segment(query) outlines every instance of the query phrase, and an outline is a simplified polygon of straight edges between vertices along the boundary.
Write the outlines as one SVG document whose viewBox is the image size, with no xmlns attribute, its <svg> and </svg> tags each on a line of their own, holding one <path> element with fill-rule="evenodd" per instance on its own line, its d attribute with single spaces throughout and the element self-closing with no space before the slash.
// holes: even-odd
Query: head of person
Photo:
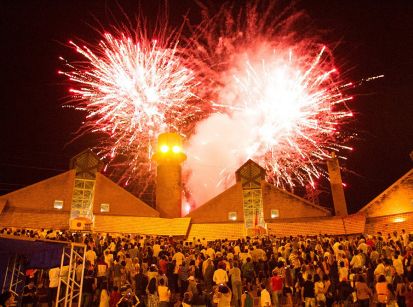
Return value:
<svg viewBox="0 0 413 307">
<path fill-rule="evenodd" d="M 194 276 L 189 276 L 188 281 L 192 283 L 195 283 L 196 281 Z"/>
<path fill-rule="evenodd" d="M 386 282 L 386 279 L 384 275 L 380 275 L 378 279 L 378 282 Z"/>
<path fill-rule="evenodd" d="M 221 283 L 218 287 L 218 292 L 224 294 L 225 294 L 229 293 L 229 289 L 226 285 L 222 284 Z"/>
</svg>

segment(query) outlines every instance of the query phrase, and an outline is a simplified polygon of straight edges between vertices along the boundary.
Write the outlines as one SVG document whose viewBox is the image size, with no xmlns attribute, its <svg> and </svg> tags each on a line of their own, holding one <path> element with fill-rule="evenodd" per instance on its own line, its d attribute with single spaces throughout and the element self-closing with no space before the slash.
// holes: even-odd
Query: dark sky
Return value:
<svg viewBox="0 0 413 307">
<path fill-rule="evenodd" d="M 70 143 L 82 120 L 80 112 L 61 108 L 67 96 L 67 86 L 57 72 L 61 65 L 58 56 L 72 57 L 74 52 L 65 46 L 68 40 L 79 38 L 87 40 L 97 39 L 97 34 L 90 25 L 97 26 L 97 19 L 104 26 L 110 25 L 114 17 L 121 19 L 118 3 L 132 19 L 138 8 L 138 1 L 81 0 L 35 0 L 2 0 L 0 4 L 1 58 L 0 123 L 1 127 L 0 156 L 0 195 L 57 174 L 67 169 L 70 157 L 88 147 L 88 140 Z M 342 175 L 347 184 L 346 193 L 349 208 L 352 213 L 366 204 L 409 170 L 413 165 L 409 155 L 413 148 L 413 21 L 413 2 L 408 0 L 374 1 L 313 0 L 298 2 L 297 7 L 305 10 L 312 19 L 315 28 L 326 30 L 324 40 L 333 48 L 337 61 L 342 64 L 346 79 L 357 80 L 373 75 L 384 74 L 384 78 L 357 88 L 356 99 L 350 106 L 356 114 L 356 120 L 349 129 L 356 131 L 359 137 L 352 144 L 355 149 L 349 156 L 345 167 L 351 171 Z M 199 15 L 194 1 L 182 0 L 170 0 L 170 18 L 179 25 L 182 16 L 190 10 L 189 15 L 195 22 Z M 150 20 L 156 15 L 158 1 L 144 1 L 143 10 Z"/>
</svg>

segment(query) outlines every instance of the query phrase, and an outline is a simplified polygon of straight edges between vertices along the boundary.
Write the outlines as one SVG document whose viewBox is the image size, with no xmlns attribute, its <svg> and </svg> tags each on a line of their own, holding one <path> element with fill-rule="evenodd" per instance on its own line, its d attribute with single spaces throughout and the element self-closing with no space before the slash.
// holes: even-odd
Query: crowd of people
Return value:
<svg viewBox="0 0 413 307">
<path fill-rule="evenodd" d="M 185 241 L 178 238 L 140 235 L 88 234 L 41 230 L 18 230 L 2 229 L 0 233 L 46 239 L 67 240 L 86 243 L 87 248 L 84 265 L 80 260 L 76 268 L 76 279 L 80 282 L 83 275 L 82 296 L 82 306 L 144 306 L 153 307 L 184 306 L 244 307 L 261 306 L 413 306 L 413 237 L 404 231 L 384 235 L 380 233 L 374 235 L 294 237 L 261 236 L 234 240 L 221 240 L 211 241 L 195 238 Z M 28 267 L 26 285 L 23 290 L 22 303 L 27 306 L 51 306 L 55 300 L 59 278 L 65 278 L 64 269 L 52 268 L 47 272 Z M 0 306 L 4 305 L 3 296 L 11 299 L 7 292 L 0 295 Z"/>
</svg>

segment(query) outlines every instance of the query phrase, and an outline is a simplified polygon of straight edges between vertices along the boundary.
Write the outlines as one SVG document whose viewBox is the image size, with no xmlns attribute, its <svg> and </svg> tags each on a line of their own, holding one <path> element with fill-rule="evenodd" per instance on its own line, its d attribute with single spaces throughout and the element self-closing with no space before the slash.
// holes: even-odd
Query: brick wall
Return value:
<svg viewBox="0 0 413 307">
<path fill-rule="evenodd" d="M 236 184 L 217 196 L 200 207 L 193 211 L 188 214 L 187 217 L 191 217 L 193 223 L 228 223 L 228 212 L 237 212 L 237 220 L 241 222 L 243 221 L 243 211 L 242 190 L 240 182 L 236 183 Z"/>
<path fill-rule="evenodd" d="M 149 217 L 112 216 L 105 216 L 101 215 L 99 216 L 95 216 L 95 220 L 94 231 L 97 232 L 126 233 L 166 235 L 179 236 L 183 236 L 187 235 L 188 230 L 191 219 L 189 218 L 182 218 L 168 219 Z"/>
<path fill-rule="evenodd" d="M 233 240 L 245 237 L 245 230 L 244 223 L 204 223 L 200 224 L 191 224 L 188 236 L 187 235 L 188 240 L 192 240 L 193 238 L 200 239 L 204 238 L 209 241 L 219 239 L 228 239 Z"/>
<path fill-rule="evenodd" d="M 74 182 L 74 178 L 75 174 L 74 169 L 39 182 L 29 186 L 7 194 L 0 196 L 0 199 L 6 199 L 9 207 L 49 210 L 53 210 L 54 200 L 63 200 L 63 209 L 60 211 L 70 211 Z"/>
<path fill-rule="evenodd" d="M 412 169 L 400 179 L 386 190 L 378 196 L 365 207 L 361 211 L 365 213 L 367 217 L 374 217 L 385 216 L 404 213 L 411 212 L 413 211 L 413 169 Z"/>
<path fill-rule="evenodd" d="M 271 219 L 271 209 L 278 209 L 280 218 L 294 218 L 311 217 L 330 216 L 329 210 L 313 204 L 303 199 L 285 191 L 279 189 L 262 180 L 262 190 L 264 217 L 267 220 Z M 237 212 L 237 222 L 244 222 L 242 191 L 241 183 L 237 182 L 236 184 L 203 205 L 199 208 L 189 213 L 187 216 L 192 218 L 193 223 L 228 223 L 228 212 Z"/>
<path fill-rule="evenodd" d="M 367 218 L 366 223 L 366 233 L 371 234 L 375 234 L 380 231 L 384 234 L 391 233 L 395 230 L 399 232 L 403 229 L 405 229 L 407 233 L 413 232 L 413 210 L 412 212 L 392 215 L 384 216 L 379 217 Z"/>
<path fill-rule="evenodd" d="M 326 209 L 315 205 L 306 200 L 296 196 L 290 193 L 283 190 L 277 188 L 263 181 L 262 184 L 262 192 L 264 211 L 264 217 L 266 220 L 271 219 L 271 209 L 279 209 L 279 218 L 291 218 L 314 217 L 327 216 L 331 213 Z"/>
<path fill-rule="evenodd" d="M 110 215 L 133 216 L 158 217 L 159 213 L 154 209 L 112 181 L 108 178 L 97 172 L 94 200 L 94 206 L 93 211 L 95 215 Z M 100 213 L 100 205 L 103 203 L 108 203 L 110 208 L 108 213 Z"/>
<path fill-rule="evenodd" d="M 70 216 L 68 211 L 51 210 L 26 209 L 6 206 L 0 216 L 0 227 L 30 228 L 35 229 L 43 228 L 52 229 L 69 229 L 69 220 Z"/>
<path fill-rule="evenodd" d="M 345 217 L 329 217 L 311 218 L 299 219 L 281 220 L 277 222 L 272 222 L 267 224 L 268 232 L 270 234 L 278 236 L 316 235 L 323 234 L 336 235 L 358 233 L 363 233 L 365 228 L 365 217 L 361 214 L 356 214 Z"/>
</svg>

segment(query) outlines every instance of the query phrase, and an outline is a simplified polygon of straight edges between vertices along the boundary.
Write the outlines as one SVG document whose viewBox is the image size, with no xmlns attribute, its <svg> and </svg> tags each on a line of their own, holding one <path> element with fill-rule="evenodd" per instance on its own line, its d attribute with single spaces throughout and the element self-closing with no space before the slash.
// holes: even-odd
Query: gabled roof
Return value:
<svg viewBox="0 0 413 307">
<path fill-rule="evenodd" d="M 413 168 L 412 168 L 405 174 L 395 182 L 389 187 L 372 200 L 369 203 L 359 210 L 359 212 L 363 212 L 367 210 L 374 204 L 378 202 L 400 185 L 409 180 L 413 180 Z"/>
<path fill-rule="evenodd" d="M 236 184 L 230 187 L 207 202 L 194 210 L 188 213 L 186 217 L 192 217 L 192 223 L 203 223 L 224 222 L 228 222 L 228 212 L 232 212 L 234 211 L 238 213 L 238 221 L 243 221 L 243 216 L 242 211 L 239 212 L 237 211 L 242 209 L 242 191 L 241 182 L 237 182 Z"/>
<path fill-rule="evenodd" d="M 237 183 L 216 196 L 201 206 L 190 212 L 185 217 L 192 217 L 192 223 L 228 223 L 228 212 L 237 212 L 237 222 L 241 222 L 244 220 L 243 207 L 243 191 L 241 182 L 239 180 Z M 275 187 L 262 179 L 261 184 L 262 188 L 266 186 L 270 188 L 272 193 L 279 193 L 284 200 L 284 204 L 278 203 L 277 204 L 283 207 L 284 212 L 289 212 L 294 208 L 293 203 L 297 204 L 297 203 L 301 204 L 300 209 L 304 216 L 318 216 L 331 215 L 331 211 L 326 208 L 312 203 L 302 198 L 284 190 Z M 270 215 L 270 208 L 272 203 L 267 203 L 266 204 L 264 194 L 263 199 L 264 219 Z M 291 207 L 289 202 L 286 210 L 285 199 L 291 199 Z M 307 210 L 304 208 L 311 208 L 311 210 Z M 288 216 L 293 217 L 290 213 Z"/>
<path fill-rule="evenodd" d="M 95 215 L 110 215 L 129 216 L 152 217 L 159 217 L 159 212 L 154 209 L 107 177 L 102 174 L 98 173 L 96 175 L 96 181 L 94 199 L 94 206 L 93 211 Z M 101 204 L 109 204 L 110 208 L 108 213 L 101 213 Z"/>
<path fill-rule="evenodd" d="M 75 170 L 70 170 L 65 172 L 43 180 L 6 194 L 0 196 L 0 199 L 7 200 L 7 204 L 12 207 L 27 208 L 47 210 L 53 209 L 53 204 L 55 200 L 62 200 L 64 203 L 63 207 L 61 211 L 70 211 L 70 206 L 75 175 Z"/>
<path fill-rule="evenodd" d="M 90 149 L 86 149 L 70 159 L 70 168 L 76 170 L 76 176 L 84 178 L 91 178 L 91 179 L 95 178 L 96 173 L 101 171 L 104 167 L 104 163 L 100 160 L 99 156 Z"/>
<path fill-rule="evenodd" d="M 6 199 L 0 199 L 0 214 L 2 213 L 4 209 L 7 204 L 8 200 Z"/>
<path fill-rule="evenodd" d="M 254 161 L 250 159 L 242 165 L 235 173 L 237 182 L 240 181 L 242 182 L 242 186 L 245 187 L 246 183 L 248 185 L 255 185 L 260 185 L 261 179 L 265 179 L 265 175 L 266 173 L 264 168 Z"/>
<path fill-rule="evenodd" d="M 306 205 L 307 205 L 325 212 L 331 214 L 331 211 L 325 207 L 318 205 L 315 204 L 305 199 L 290 192 L 286 190 L 281 189 L 271 184 L 266 181 L 263 181 L 263 184 L 267 186 L 269 186 L 273 189 L 278 191 L 298 200 Z"/>
</svg>

